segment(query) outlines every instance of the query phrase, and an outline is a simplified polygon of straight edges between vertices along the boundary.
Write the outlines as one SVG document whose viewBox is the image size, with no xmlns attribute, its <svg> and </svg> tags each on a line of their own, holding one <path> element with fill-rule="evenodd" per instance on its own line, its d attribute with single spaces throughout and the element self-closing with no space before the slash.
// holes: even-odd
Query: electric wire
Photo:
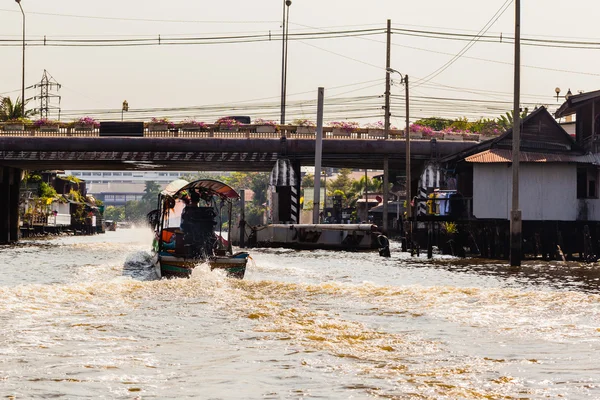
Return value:
<svg viewBox="0 0 600 400">
<path fill-rule="evenodd" d="M 448 68 L 455 62 L 472 47 L 475 45 L 480 38 L 480 36 L 486 33 L 493 25 L 504 13 L 510 4 L 512 4 L 513 0 L 506 0 L 504 4 L 500 8 L 484 26 L 478 33 L 475 38 L 470 39 L 469 43 L 447 62 L 439 68 L 434 71 L 425 77 L 419 80 L 413 84 L 413 87 L 417 87 L 421 84 L 427 82 L 431 80 L 440 74 Z"/>
</svg>

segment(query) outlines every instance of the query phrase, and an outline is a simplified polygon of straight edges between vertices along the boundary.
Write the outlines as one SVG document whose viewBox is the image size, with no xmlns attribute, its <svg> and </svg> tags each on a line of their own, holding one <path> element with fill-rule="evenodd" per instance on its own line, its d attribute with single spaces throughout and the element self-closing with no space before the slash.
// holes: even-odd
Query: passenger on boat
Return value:
<svg viewBox="0 0 600 400">
<path fill-rule="evenodd" d="M 164 230 L 163 230 L 162 234 L 163 248 L 168 251 L 169 250 L 174 250 L 176 247 L 176 233 L 172 231 Z"/>
<path fill-rule="evenodd" d="M 217 239 L 214 229 L 216 223 L 215 218 L 215 213 L 212 207 L 200 207 L 199 202 L 201 198 L 200 194 L 193 190 L 189 195 L 187 204 L 182 214 L 181 223 L 181 228 L 185 245 L 190 256 L 195 256 L 207 257 L 213 255 L 215 242 Z"/>
</svg>

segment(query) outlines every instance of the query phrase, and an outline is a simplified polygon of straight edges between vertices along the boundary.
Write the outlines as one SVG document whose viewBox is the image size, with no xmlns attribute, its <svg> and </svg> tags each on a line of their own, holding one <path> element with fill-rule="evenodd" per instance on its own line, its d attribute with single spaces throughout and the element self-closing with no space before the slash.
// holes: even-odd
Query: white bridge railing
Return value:
<svg viewBox="0 0 600 400">
<path fill-rule="evenodd" d="M 203 127 L 192 127 L 181 125 L 177 125 L 167 128 L 157 128 L 150 125 L 144 127 L 143 137 L 162 138 L 180 137 L 185 138 L 230 138 L 235 139 L 250 138 L 263 138 L 278 139 L 282 137 L 304 139 L 314 139 L 316 135 L 314 127 L 305 127 L 288 125 L 280 126 L 244 125 L 227 128 L 217 125 L 207 125 Z M 95 127 L 77 127 L 70 124 L 61 124 L 49 127 L 36 127 L 28 125 L 16 125 L 4 123 L 0 123 L 0 136 L 25 137 L 100 137 L 100 129 Z M 350 139 L 379 140 L 384 139 L 384 131 L 380 129 L 357 128 L 351 131 L 346 131 L 330 127 L 323 127 L 323 139 Z M 474 134 L 452 135 L 435 132 L 429 136 L 421 133 L 411 133 L 411 139 L 422 140 L 427 140 L 431 139 L 461 141 L 465 140 L 472 141 L 480 141 L 480 135 Z M 388 136 L 389 140 L 405 140 L 404 130 L 391 129 Z"/>
</svg>

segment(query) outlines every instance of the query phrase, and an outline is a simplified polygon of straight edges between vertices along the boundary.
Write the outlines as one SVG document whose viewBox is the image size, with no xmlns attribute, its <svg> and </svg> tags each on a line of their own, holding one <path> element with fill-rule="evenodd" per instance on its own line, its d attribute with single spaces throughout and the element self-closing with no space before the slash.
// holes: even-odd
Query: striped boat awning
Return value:
<svg viewBox="0 0 600 400">
<path fill-rule="evenodd" d="M 523 151 L 519 153 L 519 162 L 544 163 L 565 163 L 569 162 L 578 163 L 596 164 L 598 160 L 591 154 L 586 155 L 560 154 L 529 152 Z M 465 158 L 465 162 L 476 163 L 512 163 L 512 151 L 505 149 L 491 149 L 470 156 Z"/>
</svg>

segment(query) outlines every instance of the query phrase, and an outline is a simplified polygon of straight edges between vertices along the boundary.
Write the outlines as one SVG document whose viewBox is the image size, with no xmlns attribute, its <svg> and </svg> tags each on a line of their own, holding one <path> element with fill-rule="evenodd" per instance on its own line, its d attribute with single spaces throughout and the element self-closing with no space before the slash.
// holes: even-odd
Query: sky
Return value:
<svg viewBox="0 0 600 400">
<path fill-rule="evenodd" d="M 134 0 L 123 1 L 21 0 L 26 17 L 26 62 L 25 83 L 28 87 L 40 81 L 45 70 L 61 85 L 60 94 L 61 120 L 68 121 L 90 114 L 103 120 L 120 119 L 123 99 L 128 101 L 127 119 L 148 120 L 152 117 L 169 117 L 176 122 L 188 118 L 211 122 L 223 115 L 244 115 L 279 121 L 282 61 L 281 31 L 283 0 L 176 1 Z M 414 1 L 382 0 L 293 0 L 289 13 L 286 122 L 299 118 L 316 119 L 317 87 L 325 87 L 325 120 L 359 121 L 362 125 L 383 119 L 386 51 L 385 23 L 390 18 L 392 25 L 391 68 L 409 77 L 410 119 L 437 117 L 478 119 L 496 117 L 513 108 L 514 2 L 503 0 Z M 600 32 L 596 29 L 600 6 L 597 1 L 528 0 L 521 3 L 521 39 L 538 39 L 537 46 L 521 46 L 521 105 L 527 107 L 546 105 L 553 112 L 560 104 L 555 95 L 555 87 L 561 88 L 560 102 L 569 88 L 572 92 L 600 90 L 600 44 L 593 49 L 556 48 L 557 41 L 600 43 Z M 0 96 L 20 97 L 22 15 L 16 2 L 6 0 L 0 7 Z M 271 41 L 211 44 L 163 44 L 174 38 L 270 35 Z M 405 115 L 405 91 L 400 74 L 392 73 L 392 125 L 403 126 Z M 91 40 L 153 39 L 144 46 L 88 46 Z M 60 40 L 89 40 L 74 46 L 33 46 L 45 37 L 48 44 Z M 312 39 L 293 35 L 344 31 L 341 37 Z M 360 30 L 373 30 L 369 36 L 350 36 Z M 473 36 L 483 32 L 490 37 L 473 42 Z M 27 89 L 26 98 L 39 95 L 39 90 Z M 458 34 L 465 40 L 440 39 Z M 40 100 L 31 100 L 27 107 L 37 107 Z M 428 31 L 433 38 L 421 37 Z"/>
</svg>

